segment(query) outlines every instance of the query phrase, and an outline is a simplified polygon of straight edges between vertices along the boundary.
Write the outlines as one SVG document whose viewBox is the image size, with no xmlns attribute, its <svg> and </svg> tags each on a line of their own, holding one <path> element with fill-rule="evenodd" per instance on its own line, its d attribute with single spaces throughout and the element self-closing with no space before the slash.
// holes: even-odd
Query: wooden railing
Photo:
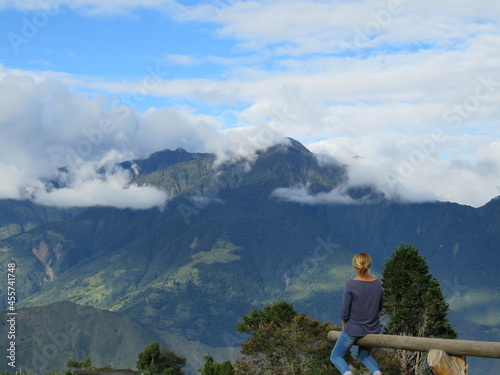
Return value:
<svg viewBox="0 0 500 375">
<path fill-rule="evenodd" d="M 424 352 L 428 352 L 427 361 L 430 367 L 435 375 L 468 375 L 468 366 L 466 363 L 466 356 L 494 358 L 500 358 L 500 343 L 496 342 L 445 339 L 403 336 L 376 334 L 369 334 L 364 337 L 357 340 L 357 344 L 370 347 L 379 347 Z M 340 331 L 330 331 L 327 338 L 332 341 L 336 341 L 341 333 Z"/>
</svg>

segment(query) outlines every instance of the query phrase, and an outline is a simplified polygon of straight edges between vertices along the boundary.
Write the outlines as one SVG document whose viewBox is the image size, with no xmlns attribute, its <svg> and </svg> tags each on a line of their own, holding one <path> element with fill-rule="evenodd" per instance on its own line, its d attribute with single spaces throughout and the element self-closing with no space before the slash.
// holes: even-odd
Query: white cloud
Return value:
<svg viewBox="0 0 500 375">
<path fill-rule="evenodd" d="M 228 129 L 223 133 L 223 137 L 215 142 L 208 143 L 207 146 L 216 154 L 217 158 L 215 165 L 216 167 L 225 162 L 233 162 L 242 159 L 246 159 L 249 163 L 256 159 L 256 151 L 266 149 L 271 146 L 283 141 L 284 134 L 278 130 L 271 127 L 250 127 Z"/>
<path fill-rule="evenodd" d="M 279 54 L 295 56 L 312 53 L 343 53 L 347 50 L 363 50 L 369 48 L 397 45 L 403 47 L 411 45 L 414 49 L 418 44 L 431 43 L 441 45 L 453 44 L 488 30 L 495 33 L 496 15 L 500 6 L 487 0 L 482 0 L 472 3 L 466 0 L 455 2 L 444 0 L 439 2 L 427 0 L 415 3 L 407 0 L 385 0 L 352 2 L 338 1 L 327 2 L 321 1 L 227 1 L 218 3 L 212 6 L 205 4 L 177 8 L 177 17 L 181 20 L 212 22 L 220 25 L 219 33 L 226 37 L 230 37 L 239 42 L 241 48 L 256 50 L 267 47 Z"/>
<path fill-rule="evenodd" d="M 37 83 L 30 77 L 7 76 L 0 80 L 0 130 L 2 134 L 0 141 L 0 175 L 2 179 L 0 198 L 32 199 L 39 203 L 66 206 L 71 205 L 82 206 L 94 204 L 122 207 L 141 208 L 164 205 L 167 197 L 165 193 L 146 187 L 128 186 L 129 176 L 122 173 L 101 175 L 96 174 L 96 169 L 106 163 L 116 162 L 149 150 L 144 144 L 136 148 L 130 146 L 134 144 L 134 137 L 139 127 L 139 120 L 130 109 L 122 112 L 120 108 L 105 110 L 105 98 L 89 99 L 83 95 L 72 91 L 68 86 L 57 80 L 50 79 Z M 59 174 L 58 167 L 69 166 L 74 175 L 64 189 L 47 191 L 45 181 L 57 178 Z"/>
<path fill-rule="evenodd" d="M 0 167 L 0 179 L 2 182 L 0 185 L 0 198 L 7 199 L 22 199 L 22 192 L 20 189 L 21 186 L 24 186 L 29 183 L 29 179 L 22 170 L 12 165 L 1 164 Z"/>
<path fill-rule="evenodd" d="M 310 194 L 308 185 L 303 187 L 279 188 L 272 192 L 272 196 L 284 200 L 304 204 L 312 205 L 319 204 L 330 204 L 334 203 L 341 204 L 356 204 L 361 203 L 361 200 L 355 200 L 347 195 L 346 190 L 346 186 L 341 186 L 337 188 L 333 189 L 329 192 L 325 192 L 314 194 Z"/>
<path fill-rule="evenodd" d="M 196 65 L 200 63 L 200 61 L 192 56 L 175 54 L 170 54 L 172 55 L 167 56 L 166 60 L 174 64 L 185 66 L 192 66 Z"/>
<path fill-rule="evenodd" d="M 71 168 L 71 175 L 67 181 L 67 185 L 61 188 L 50 190 L 44 188 L 40 188 L 32 192 L 33 201 L 39 204 L 63 207 L 68 207 L 111 206 L 119 208 L 146 209 L 154 207 L 162 208 L 166 205 L 168 197 L 166 193 L 153 187 L 143 186 L 138 186 L 135 184 L 129 184 L 131 177 L 127 171 L 120 170 L 102 175 L 97 174 L 93 165 L 87 163 L 76 168 Z"/>
<path fill-rule="evenodd" d="M 371 137 L 347 138 L 340 138 L 310 144 L 309 148 L 314 152 L 333 156 L 347 166 L 349 179 L 348 187 L 371 184 L 381 191 L 389 198 L 413 202 L 436 201 L 451 201 L 478 207 L 485 204 L 494 197 L 500 195 L 500 148 L 496 137 L 488 136 L 462 136 L 459 142 L 466 159 L 459 160 L 456 158 L 457 153 L 450 150 L 454 145 L 437 136 L 433 139 L 426 136 L 414 138 L 390 134 L 369 136 Z M 449 153 L 455 157 L 439 157 Z"/>
</svg>

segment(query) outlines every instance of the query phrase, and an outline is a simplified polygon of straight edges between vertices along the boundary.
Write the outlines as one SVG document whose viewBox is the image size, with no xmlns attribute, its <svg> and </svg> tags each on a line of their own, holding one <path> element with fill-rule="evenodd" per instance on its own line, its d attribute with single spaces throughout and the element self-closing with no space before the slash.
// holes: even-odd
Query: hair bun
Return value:
<svg viewBox="0 0 500 375">
<path fill-rule="evenodd" d="M 369 274 L 369 270 L 372 262 L 371 257 L 366 253 L 362 252 L 355 255 L 352 262 L 354 267 L 358 269 L 359 271 L 360 276 L 366 276 Z"/>
</svg>

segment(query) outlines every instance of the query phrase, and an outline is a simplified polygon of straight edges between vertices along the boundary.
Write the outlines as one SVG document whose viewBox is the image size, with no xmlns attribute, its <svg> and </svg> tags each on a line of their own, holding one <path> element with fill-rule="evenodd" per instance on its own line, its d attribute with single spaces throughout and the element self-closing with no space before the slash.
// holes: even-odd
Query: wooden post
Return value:
<svg viewBox="0 0 500 375">
<path fill-rule="evenodd" d="M 468 366 L 465 362 L 465 358 L 463 357 L 450 356 L 442 350 L 434 349 L 430 349 L 427 357 L 427 361 L 434 375 L 468 375 Z"/>
</svg>

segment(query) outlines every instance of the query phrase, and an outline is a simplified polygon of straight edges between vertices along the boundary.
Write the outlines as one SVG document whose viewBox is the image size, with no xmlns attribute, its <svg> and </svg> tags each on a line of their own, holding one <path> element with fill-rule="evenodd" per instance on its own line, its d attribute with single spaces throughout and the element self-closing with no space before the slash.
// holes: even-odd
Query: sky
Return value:
<svg viewBox="0 0 500 375">
<path fill-rule="evenodd" d="M 268 1 L 83 0 L 0 0 L 0 199 L 30 199 L 37 203 L 64 207 L 102 205 L 140 209 L 166 206 L 169 196 L 151 187 L 130 185 L 130 175 L 111 166 L 118 161 L 144 157 L 156 151 L 181 147 L 191 152 L 214 152 L 221 162 L 255 157 L 255 152 L 290 137 L 299 141 L 326 163 L 333 159 L 347 166 L 350 186 L 372 183 L 388 197 L 410 202 L 447 201 L 479 207 L 500 194 L 500 2 L 488 0 L 446 0 Z M 345 187 L 314 197 L 302 186 L 279 192 L 282 197 L 308 204 L 348 201 Z M 65 180 L 60 189 L 50 188 L 48 182 L 56 178 Z M 107 173 L 95 173 L 103 167 Z M 60 166 L 67 166 L 62 176 Z"/>
</svg>

